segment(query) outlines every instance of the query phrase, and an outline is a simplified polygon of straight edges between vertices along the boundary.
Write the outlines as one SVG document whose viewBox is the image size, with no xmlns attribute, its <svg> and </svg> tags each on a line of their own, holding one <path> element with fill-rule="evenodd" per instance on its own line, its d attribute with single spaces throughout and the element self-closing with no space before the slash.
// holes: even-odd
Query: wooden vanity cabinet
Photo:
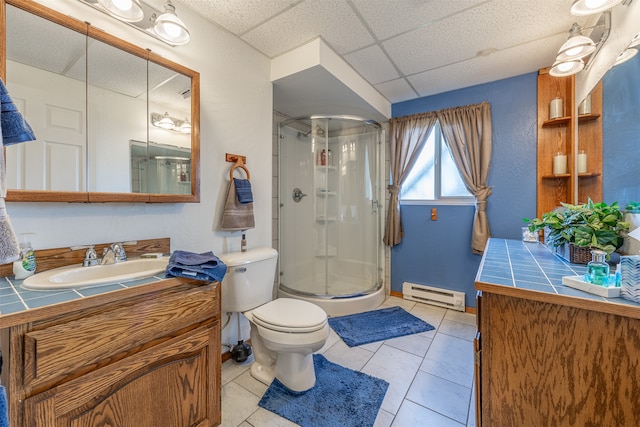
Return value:
<svg viewBox="0 0 640 427">
<path fill-rule="evenodd" d="M 221 422 L 220 284 L 169 278 L 157 284 L 143 285 L 150 290 L 127 298 L 44 317 L 38 320 L 13 326 L 8 329 L 11 346 L 9 369 L 10 419 L 13 427 L 72 427 L 113 426 L 121 427 L 196 426 L 217 426 Z M 104 295 L 137 293 L 136 287 Z"/>
</svg>

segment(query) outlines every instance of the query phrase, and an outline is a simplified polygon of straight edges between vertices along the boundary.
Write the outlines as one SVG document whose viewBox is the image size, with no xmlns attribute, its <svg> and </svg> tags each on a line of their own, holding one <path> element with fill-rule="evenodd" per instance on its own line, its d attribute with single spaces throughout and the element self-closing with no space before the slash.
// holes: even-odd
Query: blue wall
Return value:
<svg viewBox="0 0 640 427">
<path fill-rule="evenodd" d="M 488 200 L 487 214 L 493 237 L 521 239 L 522 218 L 536 216 L 537 72 L 524 75 L 396 104 L 392 108 L 392 117 L 396 117 L 489 101 L 491 105 L 493 134 L 493 151 L 488 183 L 492 188 L 492 194 Z M 391 290 L 402 293 L 402 283 L 406 281 L 466 292 L 466 306 L 475 307 L 474 279 L 481 259 L 478 255 L 471 254 L 470 241 L 474 207 L 469 206 L 403 205 L 401 211 L 405 236 L 402 242 L 391 249 Z M 438 221 L 431 221 L 431 210 L 435 206 L 438 210 Z"/>
<path fill-rule="evenodd" d="M 603 79 L 603 189 L 604 201 L 611 203 L 617 201 L 623 209 L 630 201 L 640 202 L 640 53 L 630 60 L 609 70 Z"/>
</svg>

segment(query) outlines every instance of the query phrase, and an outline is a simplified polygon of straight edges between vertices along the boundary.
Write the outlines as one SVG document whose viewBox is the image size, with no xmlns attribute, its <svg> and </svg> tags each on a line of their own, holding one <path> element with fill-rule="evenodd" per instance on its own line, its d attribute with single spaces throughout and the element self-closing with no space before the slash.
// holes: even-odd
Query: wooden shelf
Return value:
<svg viewBox="0 0 640 427">
<path fill-rule="evenodd" d="M 567 179 L 571 177 L 571 174 L 566 173 L 568 174 L 545 175 L 544 175 L 540 178 L 544 179 Z M 598 172 L 590 172 L 586 173 L 582 173 L 578 174 L 578 178 L 587 178 L 598 177 L 602 174 Z"/>
<path fill-rule="evenodd" d="M 602 119 L 602 83 L 598 84 L 591 93 L 592 113 L 577 116 L 569 115 L 549 120 L 549 111 L 550 101 L 555 98 L 563 98 L 565 111 L 574 112 L 575 84 L 575 76 L 559 77 L 551 77 L 546 70 L 540 70 L 538 77 L 537 180 L 537 204 L 536 213 L 538 217 L 556 208 L 562 202 L 574 204 L 579 200 L 586 200 L 590 198 L 595 201 L 602 201 Z M 556 175 L 552 174 L 553 156 L 558 152 L 567 154 L 567 173 Z M 587 155 L 587 170 L 600 172 L 577 173 L 574 155 L 583 150 Z"/>
<path fill-rule="evenodd" d="M 568 124 L 571 118 L 570 116 L 564 116 L 566 117 L 561 117 L 544 121 L 542 124 L 542 127 L 553 127 L 564 126 Z M 592 114 L 578 115 L 578 122 L 586 122 L 595 120 L 599 118 L 601 114 L 596 114 L 590 113 Z"/>
</svg>

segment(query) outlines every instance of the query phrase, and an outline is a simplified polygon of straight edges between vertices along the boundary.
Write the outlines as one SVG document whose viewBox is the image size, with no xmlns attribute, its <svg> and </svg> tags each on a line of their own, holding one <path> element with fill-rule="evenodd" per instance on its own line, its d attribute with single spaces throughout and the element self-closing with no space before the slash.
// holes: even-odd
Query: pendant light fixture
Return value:
<svg viewBox="0 0 640 427">
<path fill-rule="evenodd" d="M 98 0 L 99 4 L 111 15 L 125 22 L 140 22 L 144 17 L 144 13 L 139 0 Z"/>
<path fill-rule="evenodd" d="M 182 45 L 188 43 L 190 39 L 190 34 L 187 28 L 181 19 L 175 14 L 175 7 L 170 0 L 167 0 L 164 6 L 164 12 L 157 17 L 153 26 L 153 31 L 162 39 L 168 43 L 176 45 Z"/>
<path fill-rule="evenodd" d="M 575 16 L 584 16 L 599 13 L 607 10 L 619 4 L 623 0 L 575 0 L 571 7 L 571 14 Z"/>
</svg>

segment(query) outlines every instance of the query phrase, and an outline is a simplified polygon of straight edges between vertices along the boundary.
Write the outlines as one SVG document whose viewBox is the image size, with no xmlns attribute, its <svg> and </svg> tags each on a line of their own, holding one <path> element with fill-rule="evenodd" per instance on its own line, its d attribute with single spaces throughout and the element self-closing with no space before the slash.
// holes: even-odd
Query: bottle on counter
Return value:
<svg viewBox="0 0 640 427">
<path fill-rule="evenodd" d="M 28 233 L 22 235 L 22 241 L 19 245 L 20 249 L 20 260 L 13 262 L 13 272 L 16 279 L 24 279 L 34 274 L 36 269 L 36 261 L 35 254 L 30 242 L 28 240 Z"/>
<path fill-rule="evenodd" d="M 609 283 L 609 265 L 605 262 L 606 252 L 598 249 L 591 250 L 592 260 L 587 265 L 587 270 L 586 277 L 588 282 L 597 285 L 608 287 Z"/>
</svg>

